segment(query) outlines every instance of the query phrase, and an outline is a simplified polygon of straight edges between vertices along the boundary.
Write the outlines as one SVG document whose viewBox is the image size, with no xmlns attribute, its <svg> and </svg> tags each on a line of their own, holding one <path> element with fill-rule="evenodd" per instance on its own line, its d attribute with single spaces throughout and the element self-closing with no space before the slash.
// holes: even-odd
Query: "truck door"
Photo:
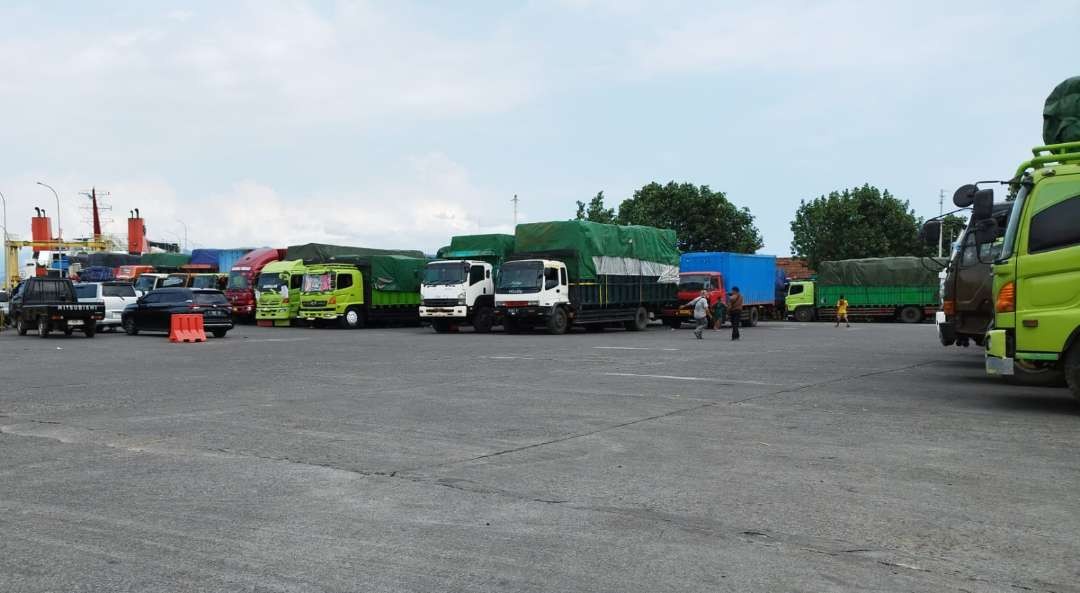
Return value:
<svg viewBox="0 0 1080 593">
<path fill-rule="evenodd" d="M 485 279 L 485 267 L 482 265 L 473 265 L 470 267 L 469 278 L 469 291 L 476 295 L 477 291 L 481 294 L 487 294 L 487 289 L 485 285 L 479 290 L 475 288 L 477 284 L 482 284 Z M 472 303 L 470 298 L 470 307 Z"/>
<path fill-rule="evenodd" d="M 965 236 L 965 242 L 957 259 L 955 272 L 947 277 L 944 299 L 950 298 L 954 301 L 957 314 L 978 312 L 982 308 L 990 312 L 993 279 L 990 263 L 993 259 L 993 244 L 976 245 L 973 233 Z"/>
</svg>

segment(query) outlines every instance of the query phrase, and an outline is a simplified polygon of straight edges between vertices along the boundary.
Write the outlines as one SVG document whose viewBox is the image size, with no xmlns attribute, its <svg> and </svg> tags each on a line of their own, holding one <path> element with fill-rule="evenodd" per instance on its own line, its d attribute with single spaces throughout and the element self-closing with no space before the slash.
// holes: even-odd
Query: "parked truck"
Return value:
<svg viewBox="0 0 1080 593">
<path fill-rule="evenodd" d="M 288 326 L 298 317 L 304 276 L 307 268 L 301 260 L 272 261 L 263 267 L 254 288 L 257 304 L 255 318 L 259 326 Z M 282 295 L 282 287 L 287 287 L 286 297 Z"/>
<path fill-rule="evenodd" d="M 642 226 L 620 226 L 574 220 L 517 225 L 515 233 L 515 254 L 501 268 L 497 279 L 495 304 L 506 330 L 512 333 L 542 325 L 550 334 L 563 334 L 574 324 L 598 331 L 608 325 L 620 324 L 632 332 L 646 329 L 651 316 L 659 316 L 662 310 L 677 302 L 679 260 L 674 231 Z"/>
<path fill-rule="evenodd" d="M 419 324 L 420 280 L 426 259 L 394 255 L 374 255 L 366 257 L 335 257 L 337 263 L 315 264 L 308 267 L 304 274 L 301 289 L 299 317 L 313 325 L 324 322 L 335 322 L 341 327 L 350 329 L 363 327 L 370 322 L 378 320 Z"/>
<path fill-rule="evenodd" d="M 105 315 L 105 306 L 103 302 L 79 303 L 72 281 L 67 279 L 51 277 L 32 277 L 19 284 L 12 295 L 9 303 L 11 320 L 15 326 L 19 335 L 26 335 L 30 329 L 36 329 L 40 337 L 45 338 L 53 331 L 60 331 L 70 336 L 75 330 L 79 330 L 88 338 L 93 338 L 97 330 L 97 322 L 103 320 Z"/>
<path fill-rule="evenodd" d="M 722 322 L 726 319 L 727 297 L 733 287 L 738 287 L 743 297 L 744 307 L 742 322 L 743 326 L 755 326 L 759 320 L 772 317 L 775 309 L 777 269 L 775 256 L 726 252 L 694 252 L 681 255 L 680 261 L 680 290 L 678 296 L 678 305 L 666 308 L 662 313 L 665 324 L 675 328 L 690 319 L 692 312 L 686 304 L 699 295 L 702 289 L 706 290 L 714 317 Z"/>
<path fill-rule="evenodd" d="M 248 252 L 237 260 L 229 269 L 229 279 L 225 289 L 225 293 L 232 307 L 234 317 L 244 321 L 250 319 L 256 315 L 256 302 L 254 290 L 254 285 L 266 265 L 281 260 L 285 258 L 285 250 L 273 248 L 259 248 Z"/>
<path fill-rule="evenodd" d="M 435 332 L 443 333 L 462 325 L 472 325 L 477 333 L 488 333 L 499 321 L 495 312 L 495 279 L 502 263 L 514 251 L 514 236 L 502 234 L 454 236 L 450 245 L 439 251 L 438 259 L 427 264 L 421 286 L 422 302 L 419 311 L 421 319 L 429 319 Z"/>
<path fill-rule="evenodd" d="M 790 282 L 786 305 L 789 314 L 799 321 L 836 320 L 836 304 L 842 295 L 849 302 L 848 315 L 850 319 L 869 319 L 896 320 L 908 323 L 918 323 L 926 319 L 933 319 L 940 298 L 938 274 L 946 265 L 943 259 L 913 257 L 892 257 L 843 260 L 820 263 L 816 280 Z"/>
</svg>

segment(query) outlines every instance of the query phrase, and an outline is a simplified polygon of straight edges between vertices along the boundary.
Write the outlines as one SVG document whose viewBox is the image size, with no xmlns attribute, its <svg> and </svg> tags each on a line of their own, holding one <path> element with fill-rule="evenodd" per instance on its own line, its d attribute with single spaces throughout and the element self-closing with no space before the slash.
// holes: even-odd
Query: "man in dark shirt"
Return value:
<svg viewBox="0 0 1080 593">
<path fill-rule="evenodd" d="M 728 314 L 732 324 L 732 340 L 740 340 L 740 335 L 739 327 L 741 323 L 741 317 L 743 306 L 743 298 L 738 287 L 733 287 L 728 300 Z"/>
</svg>

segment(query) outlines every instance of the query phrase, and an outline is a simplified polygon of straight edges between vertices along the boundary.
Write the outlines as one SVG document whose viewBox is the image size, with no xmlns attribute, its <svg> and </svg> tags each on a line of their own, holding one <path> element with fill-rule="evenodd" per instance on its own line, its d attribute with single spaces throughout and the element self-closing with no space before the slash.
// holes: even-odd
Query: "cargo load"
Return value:
<svg viewBox="0 0 1080 593">
<path fill-rule="evenodd" d="M 1075 142 L 1080 142 L 1080 76 L 1067 79 L 1059 84 L 1046 99 L 1043 112 L 1043 140 L 1047 145 Z"/>
<path fill-rule="evenodd" d="M 487 261 L 497 265 L 512 253 L 515 248 L 515 236 L 506 234 L 479 234 L 475 235 L 464 235 L 452 237 L 450 245 L 439 249 L 438 259 L 475 259 Z"/>
<path fill-rule="evenodd" d="M 179 270 L 181 266 L 189 264 L 191 259 L 190 255 L 179 253 L 148 253 L 140 256 L 139 264 L 151 266 L 160 271 L 169 270 Z"/>
<path fill-rule="evenodd" d="M 520 254 L 560 251 L 573 251 L 574 255 L 565 262 L 571 276 L 584 280 L 595 279 L 600 275 L 641 276 L 655 276 L 658 282 L 676 284 L 678 280 L 679 254 L 676 245 L 676 235 L 674 230 L 632 225 L 624 226 L 575 220 L 522 224 L 516 226 L 515 251 Z"/>
<path fill-rule="evenodd" d="M 308 264 L 317 263 L 326 263 L 345 256 L 354 257 L 366 257 L 374 255 L 398 255 L 423 259 L 425 258 L 424 252 L 417 250 L 394 250 L 332 245 L 327 244 L 309 243 L 307 244 L 288 246 L 284 260 L 301 260 Z"/>
<path fill-rule="evenodd" d="M 253 250 L 250 248 L 235 248 L 233 249 L 222 249 L 218 251 L 216 264 L 218 272 L 230 272 L 240 259 Z"/>
<path fill-rule="evenodd" d="M 817 279 L 820 284 L 829 285 L 870 286 L 876 287 L 893 286 L 922 286 L 938 284 L 938 274 L 947 263 L 947 259 L 912 257 L 890 257 L 886 258 L 865 258 L 822 262 L 818 271 Z"/>
</svg>

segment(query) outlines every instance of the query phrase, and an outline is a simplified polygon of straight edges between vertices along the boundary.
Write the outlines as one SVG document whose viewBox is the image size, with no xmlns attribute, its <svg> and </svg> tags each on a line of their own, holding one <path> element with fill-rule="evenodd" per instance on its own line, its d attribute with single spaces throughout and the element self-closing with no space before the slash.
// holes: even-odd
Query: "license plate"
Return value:
<svg viewBox="0 0 1080 593">
<path fill-rule="evenodd" d="M 68 320 L 66 324 L 70 326 L 75 325 L 83 325 L 83 320 Z"/>
</svg>

